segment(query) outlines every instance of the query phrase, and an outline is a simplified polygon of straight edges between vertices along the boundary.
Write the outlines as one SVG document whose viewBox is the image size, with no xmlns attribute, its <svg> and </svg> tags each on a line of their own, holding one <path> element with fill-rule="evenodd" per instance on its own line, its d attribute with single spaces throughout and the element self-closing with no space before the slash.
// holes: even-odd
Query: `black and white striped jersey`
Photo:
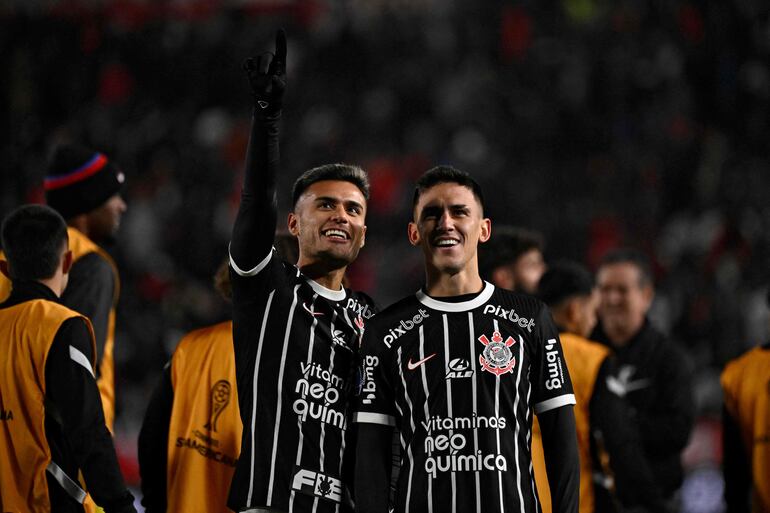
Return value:
<svg viewBox="0 0 770 513">
<path fill-rule="evenodd" d="M 255 269 L 244 271 L 230 258 L 233 293 L 233 332 L 240 413 L 243 424 L 242 448 L 230 490 L 228 506 L 235 511 L 253 508 L 267 508 L 285 512 L 351 512 L 351 497 L 348 484 L 348 465 L 343 463 L 351 411 L 351 398 L 357 365 L 357 352 L 364 323 L 373 313 L 374 306 L 368 296 L 347 290 L 332 291 L 303 276 L 296 267 L 281 261 L 273 250 Z"/>
<path fill-rule="evenodd" d="M 539 512 L 531 462 L 530 443 L 533 414 L 576 403 L 556 328 L 547 307 L 534 298 L 499 289 L 487 282 L 481 294 L 461 302 L 438 301 L 420 292 L 389 307 L 367 324 L 362 347 L 362 377 L 355 421 L 392 425 L 400 430 L 402 462 L 396 492 L 395 508 L 397 512 L 455 513 L 460 512 Z"/>
</svg>

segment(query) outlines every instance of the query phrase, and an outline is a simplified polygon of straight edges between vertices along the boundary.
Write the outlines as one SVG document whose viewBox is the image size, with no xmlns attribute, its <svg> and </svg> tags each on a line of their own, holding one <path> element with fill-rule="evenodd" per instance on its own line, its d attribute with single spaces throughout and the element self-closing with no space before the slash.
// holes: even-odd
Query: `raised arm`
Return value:
<svg viewBox="0 0 770 513">
<path fill-rule="evenodd" d="M 284 30 L 278 30 L 276 37 L 275 54 L 263 53 L 255 59 L 250 58 L 245 61 L 243 68 L 247 73 L 254 99 L 252 126 L 247 152 L 240 206 L 233 229 L 230 253 L 234 263 L 244 271 L 255 268 L 271 252 L 275 231 L 277 214 L 276 179 L 279 163 L 278 123 L 281 115 L 282 99 L 286 86 L 285 70 L 286 54 L 286 40 Z"/>
</svg>

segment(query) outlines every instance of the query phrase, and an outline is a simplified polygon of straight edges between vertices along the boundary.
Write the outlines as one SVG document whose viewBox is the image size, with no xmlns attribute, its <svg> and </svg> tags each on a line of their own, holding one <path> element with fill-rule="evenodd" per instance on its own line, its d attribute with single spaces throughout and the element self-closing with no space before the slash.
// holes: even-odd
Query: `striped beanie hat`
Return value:
<svg viewBox="0 0 770 513">
<path fill-rule="evenodd" d="M 44 182 L 46 202 L 66 219 L 92 211 L 102 205 L 111 197 L 120 191 L 125 179 L 123 173 L 103 154 L 79 145 L 64 145 L 57 148 L 49 165 Z"/>
</svg>

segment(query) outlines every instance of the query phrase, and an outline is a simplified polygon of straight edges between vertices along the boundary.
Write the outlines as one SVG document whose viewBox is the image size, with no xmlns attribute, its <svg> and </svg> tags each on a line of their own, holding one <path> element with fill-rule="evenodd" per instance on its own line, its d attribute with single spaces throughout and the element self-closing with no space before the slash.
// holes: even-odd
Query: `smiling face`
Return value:
<svg viewBox="0 0 770 513">
<path fill-rule="evenodd" d="M 414 221 L 409 223 L 408 230 L 409 241 L 412 245 L 421 247 L 425 257 L 427 267 L 443 274 L 453 275 L 465 271 L 473 271 L 478 274 L 478 259 L 477 250 L 479 242 L 488 241 L 491 231 L 491 223 L 489 219 L 484 218 L 481 206 L 470 188 L 451 182 L 438 184 L 422 192 L 414 209 Z"/>
<path fill-rule="evenodd" d="M 319 265 L 327 269 L 337 269 L 347 266 L 355 260 L 359 251 L 364 244 L 366 228 L 365 224 L 366 200 L 358 187 L 350 182 L 334 180 L 325 180 L 314 183 L 307 188 L 298 199 L 293 212 L 289 214 L 288 223 L 289 232 L 298 238 L 300 254 L 298 264 L 300 268 L 311 265 Z"/>
<path fill-rule="evenodd" d="M 643 325 L 654 295 L 652 285 L 643 281 L 641 272 L 637 266 L 629 262 L 618 262 L 601 266 L 597 274 L 597 283 L 600 294 L 600 300 L 598 312 L 604 329 L 611 341 L 617 345 L 623 345 L 635 334 L 640 330 Z"/>
</svg>

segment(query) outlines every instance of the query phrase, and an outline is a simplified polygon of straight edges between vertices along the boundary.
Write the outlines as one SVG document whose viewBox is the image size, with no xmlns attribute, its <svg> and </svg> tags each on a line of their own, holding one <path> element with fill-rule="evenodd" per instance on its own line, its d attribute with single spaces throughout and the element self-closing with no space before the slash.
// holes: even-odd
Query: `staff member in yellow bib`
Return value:
<svg viewBox="0 0 770 513">
<path fill-rule="evenodd" d="M 142 504 L 148 513 L 184 512 L 189 513 L 224 513 L 232 511 L 226 506 L 230 484 L 241 448 L 242 426 L 235 383 L 236 373 L 233 349 L 232 320 L 193 331 L 182 338 L 165 368 L 148 406 L 139 437 L 138 452 L 143 495 Z M 277 234 L 273 244 L 280 257 L 292 265 L 298 257 L 297 239 L 289 234 Z M 215 287 L 226 301 L 232 301 L 232 291 L 228 265 L 226 261 L 215 274 Z"/>
<path fill-rule="evenodd" d="M 623 400 L 608 389 L 605 379 L 613 365 L 608 348 L 586 338 L 595 326 L 598 298 L 593 278 L 588 270 L 574 262 L 557 262 L 542 276 L 538 285 L 538 295 L 550 308 L 557 326 L 569 372 L 573 382 L 576 404 L 574 408 L 580 460 L 580 513 L 616 513 L 632 507 L 634 511 L 664 513 L 667 508 L 653 481 L 652 474 L 643 456 L 638 434 L 629 421 L 628 407 Z M 535 418 L 532 447 L 536 483 L 544 513 L 551 513 L 551 504 L 540 431 Z"/>
<path fill-rule="evenodd" d="M 770 513 L 770 342 L 762 346 L 756 347 L 727 364 L 721 376 L 721 382 L 724 393 L 723 425 L 725 497 L 728 513 Z M 767 300 L 770 304 L 770 293 Z"/>
<path fill-rule="evenodd" d="M 82 474 L 91 494 L 107 513 L 134 512 L 133 498 L 123 482 L 111 437 L 105 425 L 99 393 L 94 377 L 95 342 L 90 322 L 80 314 L 60 304 L 59 299 L 65 289 L 72 263 L 65 222 L 59 214 L 44 205 L 26 205 L 11 213 L 3 222 L 1 236 L 5 254 L 0 263 L 0 270 L 12 280 L 12 293 L 0 305 L 0 413 L 0 511 L 15 513 L 59 513 L 82 512 L 86 493 L 77 481 L 78 473 Z"/>
<path fill-rule="evenodd" d="M 65 145 L 57 148 L 50 163 L 44 183 L 47 204 L 65 219 L 68 225 L 69 245 L 73 258 L 68 287 L 61 298 L 62 304 L 88 317 L 92 322 L 96 341 L 97 381 L 103 405 L 106 424 L 112 432 L 115 410 L 113 349 L 115 330 L 115 308 L 119 293 L 119 280 L 117 268 L 112 259 L 99 245 L 113 240 L 127 206 L 119 195 L 125 176 L 105 155 L 79 145 Z M 0 278 L 0 302 L 8 296 L 11 283 Z"/>
</svg>

